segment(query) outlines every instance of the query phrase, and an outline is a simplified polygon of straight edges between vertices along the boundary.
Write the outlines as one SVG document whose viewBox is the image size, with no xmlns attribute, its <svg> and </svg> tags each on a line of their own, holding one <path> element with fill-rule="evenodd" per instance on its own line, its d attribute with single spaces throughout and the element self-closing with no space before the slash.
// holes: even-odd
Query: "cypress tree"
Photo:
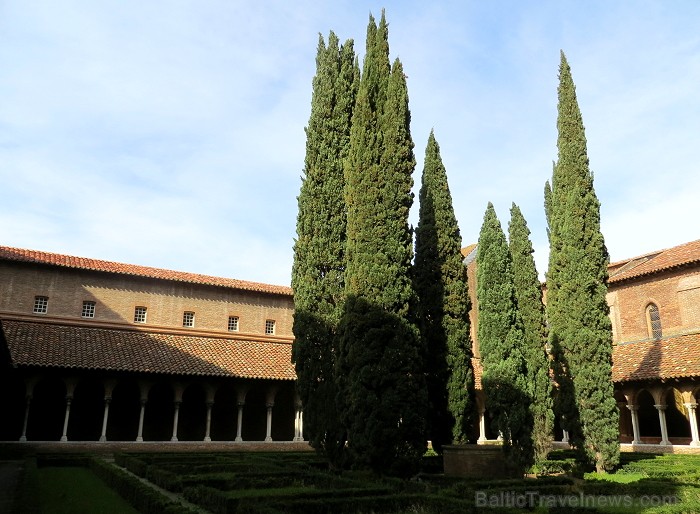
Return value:
<svg viewBox="0 0 700 514">
<path fill-rule="evenodd" d="M 515 288 L 518 310 L 523 322 L 523 351 L 526 359 L 527 379 L 531 401 L 530 410 L 533 421 L 533 434 L 534 458 L 536 463 L 545 460 L 552 447 L 553 431 L 553 418 L 549 358 L 546 351 L 547 338 L 545 308 L 542 299 L 542 291 L 533 256 L 534 251 L 529 237 L 530 233 L 525 219 L 517 205 L 513 203 L 510 211 L 511 217 L 509 225 L 509 248 L 513 266 Z"/>
<path fill-rule="evenodd" d="M 614 397 L 611 373 L 612 363 L 612 336 L 609 310 L 606 300 L 609 257 L 600 228 L 600 204 L 593 188 L 593 175 L 590 170 L 584 128 L 569 65 L 562 51 L 559 72 L 558 105 L 558 158 L 553 173 L 547 208 L 550 237 L 550 255 L 547 279 L 547 314 L 550 325 L 549 338 L 557 363 L 558 381 L 562 386 L 557 398 L 563 419 L 563 427 L 569 431 L 570 441 L 580 452 L 580 457 L 594 463 L 599 473 L 614 466 L 619 460 L 618 426 L 619 415 Z"/>
<path fill-rule="evenodd" d="M 351 117 L 356 95 L 358 70 L 354 56 L 353 41 L 349 40 L 339 48 L 337 36 L 331 31 L 327 46 L 320 35 L 316 61 L 317 70 L 313 82 L 311 114 L 306 132 L 307 138 L 304 174 L 298 201 L 297 236 L 294 247 L 294 261 L 292 275 L 295 309 L 293 328 L 295 339 L 292 356 L 298 378 L 297 389 L 304 408 L 306 434 L 312 446 L 327 456 L 333 465 L 340 465 L 346 440 L 345 431 L 340 423 L 335 378 L 336 357 L 338 350 L 338 326 L 343 309 L 346 226 L 343 161 L 348 155 Z"/>
<path fill-rule="evenodd" d="M 473 377 L 469 314 L 470 305 L 466 271 L 460 249 L 461 237 L 454 211 L 445 168 L 441 159 L 439 146 L 432 130 L 426 148 L 419 200 L 420 204 L 418 225 L 416 229 L 416 251 L 414 269 L 414 282 L 420 305 L 421 331 L 424 349 L 425 369 L 429 402 L 428 418 L 430 426 L 428 435 L 438 452 L 443 444 L 467 442 L 471 431 L 471 413 L 473 409 Z"/>
<path fill-rule="evenodd" d="M 347 207 L 347 235 L 345 289 L 346 297 L 345 312 L 341 323 L 340 372 L 338 376 L 341 386 L 340 394 L 347 403 L 343 418 L 348 431 L 348 448 L 355 467 L 368 467 L 377 472 L 405 474 L 415 472 L 425 448 L 425 416 L 426 396 L 419 351 L 420 342 L 416 326 L 411 317 L 415 296 L 410 277 L 412 254 L 412 235 L 408 225 L 408 215 L 412 200 L 412 173 L 415 163 L 409 127 L 410 117 L 405 79 L 401 64 L 397 60 L 392 68 L 389 63 L 388 30 L 383 13 L 379 25 L 371 17 L 368 25 L 366 54 L 352 122 L 349 157 L 346 162 L 345 200 Z"/>
<path fill-rule="evenodd" d="M 528 391 L 526 360 L 523 349 L 523 326 L 518 310 L 511 259 L 505 236 L 492 204 L 489 202 L 479 236 L 477 256 L 478 339 L 483 369 L 482 385 L 486 399 L 486 406 L 492 418 L 494 430 L 500 432 L 503 439 L 504 448 L 513 472 L 520 474 L 532 464 L 532 418 L 529 410 L 530 398 Z"/>
</svg>

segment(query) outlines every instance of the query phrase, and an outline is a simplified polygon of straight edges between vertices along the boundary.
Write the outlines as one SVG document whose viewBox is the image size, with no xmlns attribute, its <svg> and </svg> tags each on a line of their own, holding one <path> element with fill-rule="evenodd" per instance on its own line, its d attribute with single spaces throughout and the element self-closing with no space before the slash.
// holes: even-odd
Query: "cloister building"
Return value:
<svg viewBox="0 0 700 514">
<path fill-rule="evenodd" d="M 243 441 L 303 440 L 301 405 L 295 395 L 295 375 L 291 359 L 293 302 L 291 288 L 0 246 L 0 310 L 3 407 L 0 440 L 43 441 Z"/>
<path fill-rule="evenodd" d="M 0 441 L 303 441 L 303 410 L 295 391 L 295 373 L 291 361 L 293 305 L 292 290 L 287 287 L 0 246 L 0 385 L 3 395 Z M 700 240 L 610 264 L 608 301 L 613 329 L 613 377 L 620 413 L 620 436 L 622 443 L 700 446 L 696 408 L 700 390 Z M 488 428 L 480 382 L 480 358 L 477 337 L 475 244 L 464 249 L 472 302 L 471 322 L 479 418 L 474 435 L 481 441 L 494 438 Z"/>
</svg>

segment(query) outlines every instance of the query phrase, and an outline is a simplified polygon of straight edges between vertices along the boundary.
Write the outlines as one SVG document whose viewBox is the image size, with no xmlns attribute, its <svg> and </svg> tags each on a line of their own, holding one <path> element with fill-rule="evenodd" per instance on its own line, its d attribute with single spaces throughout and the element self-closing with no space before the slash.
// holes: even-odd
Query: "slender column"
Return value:
<svg viewBox="0 0 700 514">
<path fill-rule="evenodd" d="M 23 425 L 22 432 L 21 436 L 19 440 L 21 442 L 27 442 L 26 431 L 27 433 L 28 420 L 32 395 L 28 394 L 25 399 L 25 409 Z"/>
<path fill-rule="evenodd" d="M 272 409 L 274 405 L 274 403 L 269 402 L 266 404 L 267 408 L 267 421 L 266 436 L 265 441 L 267 442 L 271 442 L 272 440 L 271 434 L 272 418 Z"/>
<path fill-rule="evenodd" d="M 103 421 L 101 435 L 99 439 L 100 442 L 106 442 L 106 434 L 108 419 L 109 411 L 109 407 L 111 400 L 111 396 L 105 396 L 104 401 L 104 408 Z"/>
<path fill-rule="evenodd" d="M 211 415 L 212 411 L 213 401 L 207 401 L 206 404 L 207 408 L 206 419 L 206 426 L 205 433 L 204 442 L 211 442 L 210 432 L 211 424 Z"/>
<path fill-rule="evenodd" d="M 671 444 L 668 438 L 666 419 L 665 415 L 666 405 L 662 405 L 656 404 L 655 407 L 658 411 L 659 419 L 661 430 L 661 438 L 660 445 L 669 445 Z"/>
<path fill-rule="evenodd" d="M 69 421 L 70 412 L 70 408 L 72 400 L 72 395 L 66 395 L 66 406 L 64 418 L 63 433 L 60 440 L 62 442 L 68 442 L 67 434 L 67 430 Z"/>
<path fill-rule="evenodd" d="M 562 442 L 567 443 L 569 443 L 569 434 L 567 430 L 562 430 L 563 435 L 562 440 Z"/>
<path fill-rule="evenodd" d="M 479 410 L 479 437 L 476 443 L 482 443 L 487 440 L 486 435 L 486 427 L 485 410 Z"/>
<path fill-rule="evenodd" d="M 243 442 L 242 435 L 243 409 L 246 402 L 239 401 L 237 403 L 238 408 L 237 423 L 237 430 L 235 440 L 235 442 Z"/>
<path fill-rule="evenodd" d="M 147 399 L 141 398 L 141 403 L 139 419 L 138 430 L 137 435 L 136 442 L 143 442 L 143 427 L 145 414 L 145 410 Z"/>
<path fill-rule="evenodd" d="M 638 405 L 627 405 L 627 407 L 630 411 L 631 415 L 633 434 L 633 439 L 632 444 L 641 444 L 639 427 L 638 412 Z"/>
<path fill-rule="evenodd" d="M 303 426 L 303 409 L 300 409 L 299 414 L 299 441 L 304 441 Z"/>
<path fill-rule="evenodd" d="M 174 406 L 175 404 L 173 423 L 173 433 L 171 439 L 171 441 L 176 442 L 178 441 L 177 434 L 178 428 L 178 424 L 179 410 L 181 402 L 179 401 L 175 401 Z"/>
<path fill-rule="evenodd" d="M 684 404 L 687 409 L 689 413 L 689 420 L 691 431 L 692 439 L 690 445 L 693 446 L 700 446 L 700 439 L 698 431 L 697 418 L 696 412 L 697 404 L 695 403 L 686 403 Z"/>
</svg>

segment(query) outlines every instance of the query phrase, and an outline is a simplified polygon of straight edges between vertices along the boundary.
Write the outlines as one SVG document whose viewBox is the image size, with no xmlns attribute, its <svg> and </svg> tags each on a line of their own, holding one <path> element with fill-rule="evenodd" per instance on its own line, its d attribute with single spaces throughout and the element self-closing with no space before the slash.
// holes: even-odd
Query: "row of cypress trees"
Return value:
<svg viewBox="0 0 700 514">
<path fill-rule="evenodd" d="M 335 467 L 363 467 L 382 473 L 409 474 L 416 471 L 428 438 L 439 451 L 442 444 L 467 442 L 472 433 L 474 400 L 467 277 L 460 250 L 461 239 L 438 143 L 432 131 L 427 144 L 420 194 L 419 222 L 415 232 L 415 259 L 413 252 L 413 232 L 408 222 L 415 166 L 406 80 L 400 60 L 389 61 L 388 26 L 383 12 L 379 23 L 370 15 L 362 72 L 351 39 L 342 44 L 331 31 L 327 44 L 319 37 L 304 172 L 300 194 L 292 278 L 295 306 L 293 355 L 305 417 L 305 431 L 311 443 Z M 493 422 L 516 469 L 521 470 L 548 453 L 552 431 L 552 401 L 544 308 L 526 222 L 515 204 L 512 209 L 508 244 L 490 203 L 480 233 L 477 261 L 478 332 L 484 371 L 482 381 Z M 553 207 L 555 195 L 568 195 L 554 178 L 546 201 L 551 238 L 564 246 L 564 228 L 566 208 Z M 562 351 L 575 345 L 557 331 L 549 330 L 549 343 Z M 559 375 L 570 378 L 571 390 L 575 390 L 576 360 L 569 356 Z M 569 432 L 591 441 L 584 429 L 576 432 L 572 423 Z M 556 170 L 565 170 L 561 147 Z M 566 422 L 579 419 L 569 414 Z M 575 400 L 568 406 L 576 412 Z"/>
</svg>

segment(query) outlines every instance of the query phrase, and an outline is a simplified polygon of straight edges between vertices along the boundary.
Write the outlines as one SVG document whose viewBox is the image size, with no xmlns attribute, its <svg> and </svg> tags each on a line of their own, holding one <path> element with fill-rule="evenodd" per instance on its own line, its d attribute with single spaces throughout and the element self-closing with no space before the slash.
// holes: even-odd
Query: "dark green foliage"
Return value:
<svg viewBox="0 0 700 514">
<path fill-rule="evenodd" d="M 506 239 L 492 204 L 489 202 L 479 236 L 477 255 L 478 340 L 483 368 L 482 386 L 486 399 L 486 407 L 493 422 L 493 429 L 501 433 L 508 460 L 516 472 L 522 472 L 532 464 L 532 417 L 529 409 L 530 399 L 524 343 L 523 325 L 518 310 L 511 259 Z"/>
<path fill-rule="evenodd" d="M 336 357 L 338 349 L 337 330 L 343 307 L 345 234 L 346 226 L 343 161 L 348 156 L 352 110 L 355 100 L 359 72 L 356 63 L 352 40 L 339 47 L 337 37 L 331 31 L 327 48 L 320 36 L 316 61 L 317 71 L 313 81 L 312 105 L 307 134 L 304 176 L 298 201 L 297 235 L 292 276 L 295 310 L 293 329 L 295 336 L 292 359 L 295 364 L 299 396 L 304 407 L 305 433 L 313 447 L 327 456 L 333 465 L 340 464 L 345 443 L 345 431 L 339 422 L 338 397 L 335 376 Z"/>
<path fill-rule="evenodd" d="M 345 404 L 342 419 L 348 433 L 348 448 L 355 467 L 368 467 L 377 472 L 410 473 L 415 471 L 425 448 L 425 420 L 426 396 L 417 328 L 411 318 L 415 295 L 410 278 L 412 254 L 412 235 L 408 225 L 408 215 L 412 202 L 412 173 L 415 163 L 409 127 L 410 117 L 405 77 L 399 61 L 390 68 L 387 25 L 383 14 L 379 26 L 372 17 L 368 26 L 366 54 L 354 112 L 350 140 L 350 151 L 345 171 L 345 199 L 347 207 L 347 237 L 345 287 L 346 299 L 344 315 L 341 322 L 339 396 Z"/>
<path fill-rule="evenodd" d="M 454 211 L 446 173 L 440 154 L 439 146 L 431 130 L 426 150 L 420 195 L 419 221 L 416 230 L 416 252 L 414 268 L 414 282 L 420 305 L 421 329 L 424 348 L 425 369 L 429 400 L 429 437 L 437 451 L 443 444 L 467 442 L 471 431 L 473 404 L 473 376 L 469 316 L 470 305 L 466 271 L 460 249 L 461 237 Z"/>
<path fill-rule="evenodd" d="M 530 233 L 526 221 L 517 205 L 513 204 L 510 212 L 511 218 L 509 225 L 509 246 L 513 267 L 514 281 L 518 310 L 523 323 L 523 342 L 522 347 L 526 362 L 529 393 L 532 400 L 530 408 L 533 420 L 533 438 L 535 463 L 545 460 L 552 447 L 554 417 L 553 416 L 549 359 L 546 350 L 547 339 L 545 309 L 542 299 L 542 290 L 533 256 L 534 251 L 529 237 Z"/>
<path fill-rule="evenodd" d="M 569 431 L 570 440 L 581 453 L 581 457 L 596 465 L 598 471 L 611 468 L 619 460 L 618 423 L 619 415 L 614 398 L 611 375 L 612 357 L 612 335 L 608 306 L 606 302 L 608 254 L 600 228 L 600 205 L 593 187 L 593 176 L 589 167 L 584 129 L 569 66 L 562 51 L 559 73 L 558 104 L 558 159 L 553 172 L 551 188 L 545 187 L 545 199 L 547 218 L 549 223 L 550 255 L 547 277 L 547 314 L 549 322 L 549 339 L 556 362 L 555 370 L 559 385 L 556 406 L 562 418 L 562 426 Z"/>
</svg>

